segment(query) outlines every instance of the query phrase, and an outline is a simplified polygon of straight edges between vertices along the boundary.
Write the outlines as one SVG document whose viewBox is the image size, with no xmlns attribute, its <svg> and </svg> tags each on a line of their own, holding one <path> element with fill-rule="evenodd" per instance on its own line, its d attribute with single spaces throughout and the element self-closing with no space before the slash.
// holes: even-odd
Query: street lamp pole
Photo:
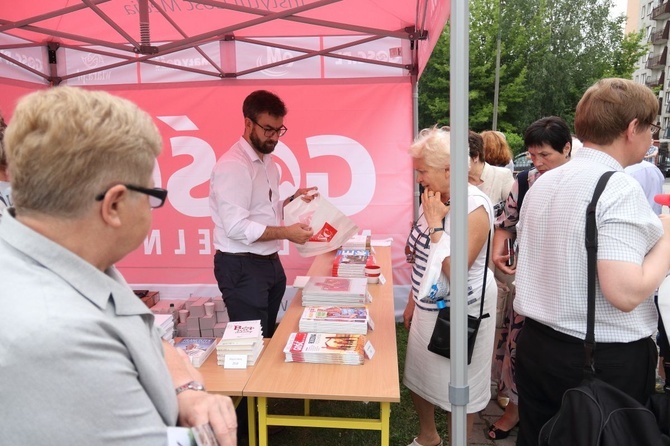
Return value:
<svg viewBox="0 0 670 446">
<path fill-rule="evenodd" d="M 500 69 L 501 40 L 501 16 L 502 0 L 499 0 L 498 5 L 498 15 L 497 26 L 498 24 L 497 41 L 496 59 L 495 70 L 494 95 L 493 113 L 492 126 L 492 130 L 497 131 L 498 111 L 499 91 Z"/>
</svg>

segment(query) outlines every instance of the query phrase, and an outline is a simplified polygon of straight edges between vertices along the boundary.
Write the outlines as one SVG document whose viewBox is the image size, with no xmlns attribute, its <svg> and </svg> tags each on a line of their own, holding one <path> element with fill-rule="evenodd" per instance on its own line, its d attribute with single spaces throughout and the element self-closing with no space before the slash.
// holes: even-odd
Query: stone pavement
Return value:
<svg viewBox="0 0 670 446">
<path fill-rule="evenodd" d="M 495 441 L 488 438 L 487 434 L 489 426 L 494 422 L 502 415 L 503 411 L 498 405 L 495 396 L 496 392 L 492 389 L 493 398 L 482 412 L 480 412 L 479 419 L 475 421 L 472 437 L 468 439 L 468 446 L 481 446 L 485 445 L 490 446 L 514 446 L 516 442 L 518 427 L 513 429 L 508 437 L 504 439 Z"/>
</svg>

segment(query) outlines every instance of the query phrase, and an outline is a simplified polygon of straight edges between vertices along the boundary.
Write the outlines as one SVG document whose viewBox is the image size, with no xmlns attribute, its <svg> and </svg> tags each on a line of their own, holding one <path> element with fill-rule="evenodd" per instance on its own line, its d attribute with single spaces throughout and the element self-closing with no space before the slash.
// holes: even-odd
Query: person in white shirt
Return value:
<svg viewBox="0 0 670 446">
<path fill-rule="evenodd" d="M 658 98 L 649 88 L 626 79 L 609 78 L 600 80 L 586 91 L 576 108 L 574 124 L 576 133 L 584 145 L 570 162 L 544 173 L 527 193 L 518 225 L 519 250 L 514 309 L 526 318 L 517 343 L 516 379 L 519 397 L 520 430 L 517 440 L 519 446 L 536 445 L 540 428 L 559 410 L 564 392 L 582 382 L 587 308 L 587 253 L 585 245 L 586 208 L 591 199 L 598 179 L 607 171 L 616 171 L 607 184 L 597 204 L 596 217 L 598 236 L 595 327 L 596 352 L 595 357 L 596 377 L 618 388 L 643 404 L 654 391 L 657 350 L 652 337 L 657 328 L 657 313 L 652 296 L 670 268 L 670 217 L 653 213 L 636 179 L 623 172 L 625 167 L 641 162 L 648 148 L 658 111 Z"/>
<path fill-rule="evenodd" d="M 114 265 L 142 244 L 151 226 L 153 209 L 164 205 L 168 190 L 154 187 L 152 174 L 163 140 L 151 117 L 128 100 L 104 92 L 61 86 L 30 93 L 18 102 L 4 140 L 15 205 L 7 209 L 0 223 L 0 259 L 2 312 L 0 362 L 0 400 L 6 409 L 0 419 L 3 444 L 46 445 L 60 444 L 166 446 L 173 426 L 196 427 L 210 425 L 221 445 L 235 446 L 237 422 L 231 398 L 205 392 L 200 373 L 171 345 L 163 341 L 151 310 L 136 296 Z"/>
</svg>

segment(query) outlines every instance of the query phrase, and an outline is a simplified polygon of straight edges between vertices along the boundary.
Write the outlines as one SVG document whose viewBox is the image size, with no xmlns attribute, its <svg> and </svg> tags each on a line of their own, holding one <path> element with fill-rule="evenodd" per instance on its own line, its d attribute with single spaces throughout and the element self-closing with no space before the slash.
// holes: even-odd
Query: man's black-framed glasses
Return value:
<svg viewBox="0 0 670 446">
<path fill-rule="evenodd" d="M 652 134 L 656 134 L 656 133 L 660 132 L 661 128 L 659 125 L 655 124 L 651 123 L 653 124 L 650 124 Z"/>
<path fill-rule="evenodd" d="M 274 128 L 270 126 L 263 126 L 258 123 L 253 119 L 249 118 L 251 122 L 259 127 L 264 130 L 264 136 L 267 137 L 271 137 L 275 135 L 273 134 L 277 134 L 279 138 L 280 137 L 284 135 L 287 131 L 288 129 L 283 124 L 282 126 L 278 128 Z"/>
<path fill-rule="evenodd" d="M 152 209 L 157 208 L 163 206 L 167 197 L 168 191 L 162 188 L 146 188 L 129 184 L 122 184 L 129 190 L 130 190 L 148 195 L 149 197 L 149 204 Z M 108 190 L 96 196 L 95 199 L 97 201 L 102 201 L 107 193 Z"/>
</svg>

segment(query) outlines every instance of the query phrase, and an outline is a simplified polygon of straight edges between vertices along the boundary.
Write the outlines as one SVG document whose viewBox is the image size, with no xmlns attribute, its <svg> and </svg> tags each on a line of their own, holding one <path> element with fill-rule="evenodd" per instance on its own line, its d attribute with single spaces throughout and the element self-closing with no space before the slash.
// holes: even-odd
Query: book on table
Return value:
<svg viewBox="0 0 670 446">
<path fill-rule="evenodd" d="M 346 334 L 367 334 L 368 316 L 368 312 L 366 307 L 341 306 L 309 306 L 304 308 L 303 313 L 299 321 L 299 331 L 304 332 L 316 332 Z"/>
<path fill-rule="evenodd" d="M 366 335 L 355 334 L 315 333 L 301 332 L 290 334 L 284 349 L 285 357 L 285 362 L 314 363 L 329 364 L 362 365 L 364 361 L 364 348 L 366 340 Z"/>
<path fill-rule="evenodd" d="M 332 305 L 355 306 L 364 306 L 368 301 L 367 296 L 368 284 L 366 278 L 331 277 L 321 276 L 311 276 L 302 291 L 302 306 L 328 306 Z"/>
<path fill-rule="evenodd" d="M 224 365 L 226 355 L 247 355 L 247 366 L 254 365 L 264 346 L 260 320 L 252 320 L 250 321 L 234 321 L 228 322 L 221 339 L 216 347 L 217 353 L 217 364 Z"/>
<path fill-rule="evenodd" d="M 175 344 L 175 347 L 184 350 L 194 367 L 200 367 L 214 350 L 217 344 L 216 341 L 217 339 L 213 337 L 185 337 Z"/>
</svg>

